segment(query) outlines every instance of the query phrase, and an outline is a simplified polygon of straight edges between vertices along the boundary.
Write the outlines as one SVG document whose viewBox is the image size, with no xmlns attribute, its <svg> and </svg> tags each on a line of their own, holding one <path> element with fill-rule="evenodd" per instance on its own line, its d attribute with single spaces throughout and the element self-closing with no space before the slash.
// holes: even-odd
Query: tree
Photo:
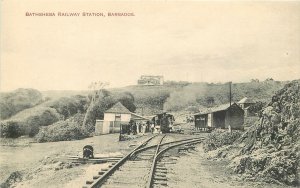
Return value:
<svg viewBox="0 0 300 188">
<path fill-rule="evenodd" d="M 125 92 L 118 95 L 120 96 L 117 96 L 117 101 L 121 102 L 129 111 L 134 112 L 135 112 L 136 108 L 136 106 L 134 104 L 134 96 L 129 92 Z"/>
<path fill-rule="evenodd" d="M 83 126 L 89 131 L 87 132 L 92 132 L 94 131 L 94 127 L 96 118 L 97 107 L 98 109 L 100 105 L 96 105 L 96 100 L 101 101 L 101 100 L 109 95 L 109 92 L 103 89 L 110 84 L 107 82 L 103 82 L 97 81 L 99 82 L 92 82 L 89 87 L 89 88 L 91 91 L 90 97 L 91 97 L 90 103 L 87 109 L 87 111 L 85 117 L 83 121 Z M 100 109 L 104 106 L 101 106 Z"/>
</svg>

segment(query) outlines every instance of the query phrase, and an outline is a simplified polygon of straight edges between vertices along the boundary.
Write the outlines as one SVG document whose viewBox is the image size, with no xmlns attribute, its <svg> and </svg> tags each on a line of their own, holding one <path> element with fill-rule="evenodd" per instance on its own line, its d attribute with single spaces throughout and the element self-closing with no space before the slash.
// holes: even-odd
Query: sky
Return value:
<svg viewBox="0 0 300 188">
<path fill-rule="evenodd" d="M 195 1 L 183 2 L 160 1 L 146 2 L 142 1 L 122 2 L 103 2 L 92 0 L 65 0 L 21 1 L 1 1 L 1 64 L 0 91 L 8 91 L 20 88 L 33 88 L 41 90 L 86 90 L 91 82 L 98 81 L 109 82 L 111 87 L 119 87 L 136 84 L 141 75 L 163 75 L 165 80 L 200 82 L 247 82 L 254 78 L 262 80 L 271 77 L 276 80 L 291 80 L 300 78 L 300 2 L 222 2 L 218 1 L 210 2 Z M 57 12 L 104 12 L 105 17 L 58 17 Z M 107 12 L 132 12 L 136 16 L 124 17 L 108 17 Z M 26 12 L 54 12 L 56 17 L 38 16 L 26 16 Z"/>
</svg>

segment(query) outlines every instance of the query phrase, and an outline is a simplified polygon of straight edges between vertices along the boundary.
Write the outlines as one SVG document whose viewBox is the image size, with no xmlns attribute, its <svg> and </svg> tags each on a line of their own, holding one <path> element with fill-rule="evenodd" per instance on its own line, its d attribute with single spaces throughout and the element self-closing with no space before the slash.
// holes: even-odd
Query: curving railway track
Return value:
<svg viewBox="0 0 300 188">
<path fill-rule="evenodd" d="M 103 169 L 97 174 L 99 175 L 94 176 L 92 181 L 87 181 L 83 187 L 88 188 L 96 188 L 100 187 L 107 188 L 135 188 L 140 187 L 147 188 L 159 186 L 167 186 L 167 178 L 166 176 L 167 170 L 163 164 L 170 162 L 174 162 L 172 157 L 171 159 L 169 155 L 163 155 L 168 151 L 172 149 L 180 147 L 178 151 L 182 149 L 187 149 L 191 147 L 191 145 L 201 142 L 204 139 L 200 137 L 176 140 L 172 139 L 167 135 L 155 135 L 147 140 L 136 148 L 131 152 L 117 162 L 111 164 L 109 169 Z"/>
</svg>

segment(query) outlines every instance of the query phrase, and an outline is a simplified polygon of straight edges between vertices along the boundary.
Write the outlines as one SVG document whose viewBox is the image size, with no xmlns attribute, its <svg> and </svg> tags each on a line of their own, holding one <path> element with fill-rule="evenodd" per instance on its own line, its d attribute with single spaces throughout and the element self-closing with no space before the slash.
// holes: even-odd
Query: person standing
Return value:
<svg viewBox="0 0 300 188">
<path fill-rule="evenodd" d="M 142 127 L 141 122 L 139 122 L 138 125 L 138 132 L 141 133 L 142 133 L 142 129 L 141 131 Z"/>
<path fill-rule="evenodd" d="M 146 131 L 146 126 L 144 122 L 142 125 L 142 132 L 144 136 Z"/>
<path fill-rule="evenodd" d="M 154 124 L 155 123 L 151 122 L 151 132 L 153 135 L 154 131 Z"/>
<path fill-rule="evenodd" d="M 137 134 L 137 126 L 135 122 L 134 122 L 132 127 L 133 131 L 132 130 L 134 136 L 135 135 Z"/>
<path fill-rule="evenodd" d="M 228 125 L 228 132 L 231 133 L 232 133 L 231 127 L 232 126 Z"/>
</svg>

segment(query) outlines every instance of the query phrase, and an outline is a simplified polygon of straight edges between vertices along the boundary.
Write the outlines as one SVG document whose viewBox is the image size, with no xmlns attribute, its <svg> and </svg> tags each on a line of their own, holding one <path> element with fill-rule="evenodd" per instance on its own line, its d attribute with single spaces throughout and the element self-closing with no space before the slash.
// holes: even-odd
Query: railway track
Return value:
<svg viewBox="0 0 300 188">
<path fill-rule="evenodd" d="M 201 142 L 202 138 L 192 138 L 172 141 L 168 142 L 164 142 L 164 138 L 168 136 L 164 135 L 157 135 L 150 138 L 127 155 L 116 163 L 112 163 L 110 166 L 110 169 L 103 169 L 99 172 L 97 176 L 94 176 L 92 181 L 86 181 L 87 185 L 82 186 L 88 188 L 98 188 L 96 187 L 112 188 L 127 187 L 125 188 L 148 187 L 152 187 L 155 185 L 159 185 L 163 186 L 166 185 L 166 175 L 165 177 L 166 170 L 163 165 L 163 161 L 161 161 L 164 153 L 170 149 L 183 145 L 191 144 Z"/>
</svg>

